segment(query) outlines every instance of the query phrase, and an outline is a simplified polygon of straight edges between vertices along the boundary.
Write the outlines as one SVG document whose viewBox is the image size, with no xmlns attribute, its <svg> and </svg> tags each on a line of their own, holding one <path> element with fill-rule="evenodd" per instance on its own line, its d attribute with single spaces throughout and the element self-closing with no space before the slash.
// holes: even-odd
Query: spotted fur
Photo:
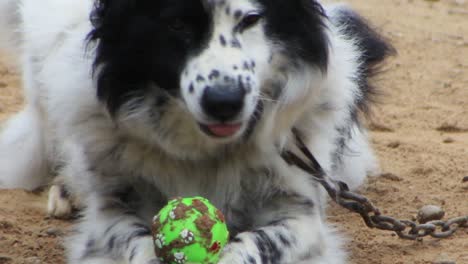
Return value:
<svg viewBox="0 0 468 264">
<path fill-rule="evenodd" d="M 377 165 L 357 113 L 365 109 L 373 88 L 369 80 L 375 67 L 393 50 L 362 18 L 345 6 L 325 6 L 314 0 L 29 0 L 9 1 L 0 6 L 2 15 L 21 16 L 0 20 L 2 28 L 11 28 L 20 19 L 22 29 L 16 39 L 22 39 L 24 83 L 27 102 L 25 109 L 8 123 L 0 139 L 0 186 L 34 188 L 48 181 L 49 171 L 59 174 L 50 196 L 49 211 L 57 217 L 71 211 L 67 197 L 78 197 L 82 217 L 67 244 L 68 263 L 106 264 L 115 263 L 157 263 L 149 228 L 152 217 L 171 197 L 200 195 L 210 199 L 225 215 L 232 238 L 222 254 L 220 264 L 347 263 L 341 238 L 325 220 L 325 197 L 322 189 L 308 175 L 284 162 L 279 153 L 289 145 L 293 127 L 305 136 L 308 145 L 326 171 L 354 188 L 361 185 L 367 173 L 377 172 Z M 67 195 L 60 195 L 62 186 L 66 186 Z M 2 13 L 13 8 L 19 12 Z"/>
</svg>

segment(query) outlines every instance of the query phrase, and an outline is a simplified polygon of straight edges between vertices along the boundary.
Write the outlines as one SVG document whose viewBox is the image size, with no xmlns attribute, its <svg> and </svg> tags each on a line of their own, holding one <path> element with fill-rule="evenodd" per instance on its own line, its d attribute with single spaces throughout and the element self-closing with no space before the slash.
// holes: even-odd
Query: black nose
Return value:
<svg viewBox="0 0 468 264">
<path fill-rule="evenodd" d="M 245 90 L 240 87 L 233 87 L 216 86 L 212 87 L 207 87 L 204 92 L 202 98 L 201 104 L 204 111 L 207 115 L 220 121 L 225 122 L 233 119 L 239 114 L 242 109 L 244 104 Z"/>
</svg>

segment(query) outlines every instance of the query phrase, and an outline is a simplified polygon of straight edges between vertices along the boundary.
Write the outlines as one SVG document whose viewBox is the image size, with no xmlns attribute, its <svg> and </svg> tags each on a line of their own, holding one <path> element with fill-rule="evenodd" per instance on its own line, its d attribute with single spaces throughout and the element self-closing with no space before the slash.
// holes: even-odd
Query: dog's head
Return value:
<svg viewBox="0 0 468 264">
<path fill-rule="evenodd" d="M 96 44 L 95 72 L 98 98 L 104 103 L 118 125 L 130 135 L 141 138 L 145 142 L 157 145 L 174 154 L 190 158 L 198 158 L 206 154 L 216 154 L 218 150 L 244 142 L 261 134 L 263 130 L 276 128 L 265 124 L 271 121 L 276 113 L 288 108 L 282 106 L 302 100 L 310 86 L 304 78 L 326 70 L 328 58 L 328 45 L 324 22 L 325 16 L 321 6 L 313 0 L 97 0 L 91 19 L 94 28 L 90 35 L 91 42 Z"/>
</svg>

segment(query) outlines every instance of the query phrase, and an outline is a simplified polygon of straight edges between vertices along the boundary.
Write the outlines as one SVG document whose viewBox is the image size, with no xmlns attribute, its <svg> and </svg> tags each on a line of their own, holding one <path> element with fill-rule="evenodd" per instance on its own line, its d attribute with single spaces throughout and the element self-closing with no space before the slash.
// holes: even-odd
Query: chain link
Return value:
<svg viewBox="0 0 468 264">
<path fill-rule="evenodd" d="M 460 228 L 468 228 L 468 215 L 460 217 L 453 218 L 446 221 L 437 220 L 428 222 L 423 224 L 419 224 L 414 221 L 406 220 L 400 220 L 389 216 L 383 215 L 379 209 L 373 205 L 369 199 L 362 195 L 350 191 L 348 187 L 345 183 L 331 179 L 326 173 L 302 140 L 298 130 L 293 130 L 297 147 L 306 160 L 302 159 L 296 154 L 289 150 L 283 151 L 281 155 L 288 164 L 296 166 L 309 174 L 325 188 L 331 199 L 341 206 L 353 212 L 360 214 L 367 226 L 373 228 L 395 232 L 400 238 L 410 240 L 418 240 L 428 236 L 436 238 L 446 238 L 451 236 Z"/>
</svg>

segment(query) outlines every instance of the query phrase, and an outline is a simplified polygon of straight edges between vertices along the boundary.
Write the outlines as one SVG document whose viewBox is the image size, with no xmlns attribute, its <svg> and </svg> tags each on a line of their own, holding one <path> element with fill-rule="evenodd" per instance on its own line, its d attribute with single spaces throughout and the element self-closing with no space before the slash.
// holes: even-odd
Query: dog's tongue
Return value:
<svg viewBox="0 0 468 264">
<path fill-rule="evenodd" d="M 212 134 L 219 137 L 228 137 L 234 135 L 241 127 L 241 125 L 239 124 L 230 125 L 228 124 L 219 124 L 215 125 L 208 125 L 207 127 Z"/>
</svg>

